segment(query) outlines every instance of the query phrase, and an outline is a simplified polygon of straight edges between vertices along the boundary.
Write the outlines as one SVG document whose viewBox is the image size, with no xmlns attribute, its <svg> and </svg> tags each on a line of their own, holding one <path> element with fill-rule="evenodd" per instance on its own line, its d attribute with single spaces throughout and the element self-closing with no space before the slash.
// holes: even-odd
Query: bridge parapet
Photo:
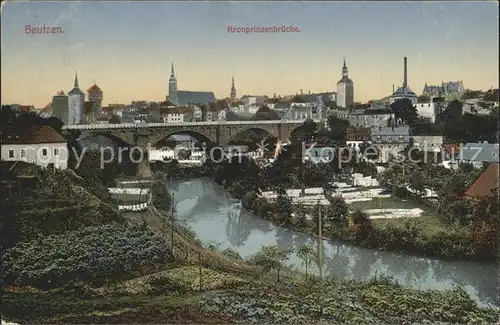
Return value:
<svg viewBox="0 0 500 325">
<path fill-rule="evenodd" d="M 174 127 L 181 127 L 212 126 L 245 126 L 254 125 L 256 128 L 260 125 L 269 125 L 292 124 L 302 124 L 307 120 L 263 120 L 261 121 L 215 121 L 193 122 L 171 123 L 130 123 L 110 124 L 112 123 L 104 124 L 87 124 L 65 125 L 63 126 L 63 130 L 72 130 L 95 129 L 136 129 L 151 128 Z M 314 120 L 318 124 L 321 120 Z"/>
</svg>

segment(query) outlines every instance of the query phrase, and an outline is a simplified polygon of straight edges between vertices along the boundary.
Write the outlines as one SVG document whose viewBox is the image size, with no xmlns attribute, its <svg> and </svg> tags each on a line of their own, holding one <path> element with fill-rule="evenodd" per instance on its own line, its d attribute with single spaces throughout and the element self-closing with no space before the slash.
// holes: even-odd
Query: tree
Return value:
<svg viewBox="0 0 500 325">
<path fill-rule="evenodd" d="M 415 190 L 417 195 L 420 200 L 421 196 L 425 190 L 425 186 L 423 182 L 423 176 L 421 172 L 416 170 L 414 170 L 411 175 L 410 178 L 410 187 L 414 190 Z"/>
<path fill-rule="evenodd" d="M 311 119 L 307 119 L 303 124 L 302 126 L 298 127 L 294 133 L 293 137 L 295 141 L 308 143 L 312 142 L 315 138 L 318 130 L 318 124 L 312 120 Z"/>
<path fill-rule="evenodd" d="M 368 214 L 358 209 L 351 214 L 351 220 L 354 226 L 355 232 L 356 237 L 358 240 L 366 238 L 366 237 L 371 231 L 373 226 Z"/>
<path fill-rule="evenodd" d="M 285 262 L 288 260 L 290 252 L 284 250 L 276 246 L 263 246 L 261 250 L 251 259 L 255 264 L 263 267 L 265 272 L 272 270 L 276 270 L 278 282 L 280 281 L 280 271 L 283 267 Z"/>
<path fill-rule="evenodd" d="M 401 119 L 405 124 L 412 125 L 418 119 L 418 115 L 417 111 L 415 107 L 412 103 L 410 99 L 406 98 L 405 98 L 394 101 L 390 106 L 395 115 L 395 119 Z"/>
<path fill-rule="evenodd" d="M 332 115 L 328 116 L 327 121 L 328 130 L 327 134 L 330 139 L 334 141 L 345 141 L 346 131 L 349 127 L 349 123 L 347 120 L 339 118 L 335 115 Z"/>
<path fill-rule="evenodd" d="M 117 115 L 113 114 L 110 119 L 109 122 L 111 124 L 120 124 L 121 122 L 120 118 Z"/>
<path fill-rule="evenodd" d="M 280 220 L 284 220 L 285 222 L 289 221 L 291 215 L 293 211 L 293 206 L 290 198 L 285 194 L 281 192 L 277 195 L 276 202 L 276 213 L 280 216 Z"/>
<path fill-rule="evenodd" d="M 342 197 L 336 196 L 330 197 L 328 199 L 329 203 L 330 203 L 326 211 L 325 215 L 325 219 L 333 229 L 337 224 L 345 222 L 347 219 L 348 211 L 348 207 L 345 201 Z"/>
<path fill-rule="evenodd" d="M 431 100 L 429 96 L 425 95 L 420 95 L 422 96 L 419 96 L 417 100 L 418 100 L 419 103 L 426 103 L 431 101 L 429 100 Z"/>
<path fill-rule="evenodd" d="M 377 160 L 380 154 L 377 148 L 373 146 L 369 143 L 368 142 L 364 142 L 359 145 L 359 151 L 361 155 L 365 158 L 369 160 Z"/>
<path fill-rule="evenodd" d="M 305 244 L 298 246 L 297 252 L 297 256 L 304 261 L 305 267 L 305 272 L 306 280 L 308 277 L 308 271 L 309 263 L 315 259 L 316 255 L 314 249 L 309 245 Z"/>
<path fill-rule="evenodd" d="M 0 126 L 6 126 L 10 125 L 23 127 L 35 125 L 40 126 L 50 126 L 60 133 L 63 126 L 64 125 L 62 121 L 55 117 L 44 118 L 34 112 L 28 112 L 20 113 L 11 106 L 9 105 L 2 105 L 0 112 Z"/>
</svg>

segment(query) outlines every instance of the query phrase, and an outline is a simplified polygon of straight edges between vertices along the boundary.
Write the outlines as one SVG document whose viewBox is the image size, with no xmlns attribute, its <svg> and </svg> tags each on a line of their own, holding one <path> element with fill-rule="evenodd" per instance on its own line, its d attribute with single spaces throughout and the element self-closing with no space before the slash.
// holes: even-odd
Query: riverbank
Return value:
<svg viewBox="0 0 500 325">
<path fill-rule="evenodd" d="M 344 222 L 329 223 L 323 222 L 322 237 L 334 240 L 338 240 L 365 248 L 400 252 L 420 256 L 449 260 L 464 260 L 488 263 L 493 263 L 497 262 L 498 246 L 498 237 L 484 229 L 456 228 L 452 226 L 448 228 L 437 228 L 431 232 L 422 221 L 414 219 L 396 223 L 392 222 L 381 224 L 374 226 L 369 218 L 363 219 L 362 223 L 354 222 L 352 217 Z M 254 192 L 248 192 L 244 197 L 240 197 L 228 187 L 229 194 L 240 200 L 245 208 L 262 218 L 270 221 L 274 224 L 311 235 L 318 235 L 318 207 L 312 207 L 301 212 L 313 216 L 312 220 L 308 220 L 303 216 L 284 216 L 279 214 L 280 208 L 278 203 L 268 201 Z M 323 211 L 324 218 L 328 211 Z"/>
<path fill-rule="evenodd" d="M 121 276 L 96 284 L 89 282 L 71 283 L 65 286 L 55 285 L 45 289 L 35 285 L 22 285 L 14 282 L 2 289 L 2 319 L 17 323 L 73 324 L 146 323 L 260 324 L 264 323 L 311 324 L 358 324 L 362 323 L 379 324 L 487 324 L 496 322 L 498 310 L 490 308 L 480 308 L 462 288 L 444 291 L 430 290 L 415 290 L 380 277 L 367 281 L 358 281 L 329 278 L 322 279 L 291 271 L 281 272 L 279 278 L 275 271 L 266 271 L 260 266 L 231 257 L 204 246 L 190 234 L 185 233 L 182 226 L 171 226 L 167 203 L 163 212 L 152 206 L 146 213 L 125 214 L 126 218 L 136 232 L 147 233 L 163 246 L 154 253 L 168 252 L 173 258 L 167 262 L 155 263 L 156 256 L 143 256 L 149 252 L 151 240 L 143 237 L 128 253 L 118 252 L 114 255 L 107 255 L 112 260 L 98 259 L 107 262 L 100 270 L 87 269 L 89 276 L 112 265 L 122 265 L 114 262 L 141 248 L 142 265 L 133 276 L 127 269 L 115 269 Z M 96 231 L 88 231 L 89 244 L 95 243 L 99 248 L 93 247 L 83 251 L 92 253 L 105 249 L 107 253 L 112 252 L 103 245 L 110 229 L 95 240 Z M 69 239 L 54 254 L 66 254 L 74 246 L 80 247 L 82 236 L 64 235 Z M 126 234 L 118 238 L 121 243 L 132 237 Z M 38 259 L 33 264 L 37 270 L 43 268 Z M 12 267 L 7 268 L 11 274 L 22 271 Z M 55 279 L 72 279 L 67 273 L 62 277 L 51 277 Z M 48 263 L 53 262 L 44 252 L 40 252 Z M 335 267 L 340 268 L 342 263 L 336 260 Z M 214 188 L 207 188 L 208 193 L 213 193 Z M 185 187 L 179 187 L 178 191 L 185 192 Z M 114 245 L 112 249 L 119 249 L 120 245 Z M 158 197 L 152 201 L 158 204 Z M 197 186 L 196 182 L 187 186 Z M 220 227 L 220 219 L 216 223 Z M 149 267 L 153 262 L 154 268 Z"/>
</svg>

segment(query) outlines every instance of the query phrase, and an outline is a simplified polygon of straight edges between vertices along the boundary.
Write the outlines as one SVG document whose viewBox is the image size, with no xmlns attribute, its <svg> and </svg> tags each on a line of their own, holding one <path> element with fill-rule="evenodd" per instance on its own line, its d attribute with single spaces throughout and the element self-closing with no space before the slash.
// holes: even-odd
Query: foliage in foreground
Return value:
<svg viewBox="0 0 500 325">
<path fill-rule="evenodd" d="M 2 281 L 3 285 L 12 285 L 31 286 L 39 288 L 52 288 L 76 281 L 98 284 L 121 279 L 135 271 L 139 271 L 163 264 L 170 260 L 171 252 L 165 240 L 151 231 L 142 227 L 134 226 L 105 225 L 96 227 L 91 227 L 57 236 L 55 235 L 44 237 L 28 242 L 23 242 L 10 249 L 6 250 L 2 257 L 3 263 Z"/>
<path fill-rule="evenodd" d="M 374 280 L 370 282 L 336 281 L 311 282 L 307 284 L 282 286 L 270 283 L 266 284 L 251 283 L 235 290 L 229 294 L 216 294 L 206 298 L 200 302 L 204 311 L 228 314 L 256 323 L 312 324 L 321 319 L 323 323 L 334 324 L 410 324 L 421 323 L 434 324 L 438 323 L 449 324 L 461 323 L 465 324 L 494 323 L 498 317 L 493 309 L 480 309 L 464 290 L 458 288 L 447 292 L 431 291 L 418 291 L 405 288 L 386 280 L 378 281 Z"/>
</svg>

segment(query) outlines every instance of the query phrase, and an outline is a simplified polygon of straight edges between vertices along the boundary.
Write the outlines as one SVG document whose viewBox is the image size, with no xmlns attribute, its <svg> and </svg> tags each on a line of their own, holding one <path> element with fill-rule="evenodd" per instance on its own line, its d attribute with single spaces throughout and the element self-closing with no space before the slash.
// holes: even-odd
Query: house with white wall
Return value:
<svg viewBox="0 0 500 325">
<path fill-rule="evenodd" d="M 423 118 L 429 119 L 431 123 L 435 123 L 436 117 L 438 115 L 437 106 L 435 102 L 426 102 L 424 103 L 418 103 L 414 104 L 415 107 L 418 115 Z"/>
<path fill-rule="evenodd" d="M 46 168 L 49 164 L 53 164 L 55 168 L 66 169 L 67 167 L 69 153 L 66 139 L 49 126 L 36 126 L 16 127 L 11 126 L 4 128 L 1 137 L 1 161 L 22 161 L 35 164 Z"/>
</svg>

